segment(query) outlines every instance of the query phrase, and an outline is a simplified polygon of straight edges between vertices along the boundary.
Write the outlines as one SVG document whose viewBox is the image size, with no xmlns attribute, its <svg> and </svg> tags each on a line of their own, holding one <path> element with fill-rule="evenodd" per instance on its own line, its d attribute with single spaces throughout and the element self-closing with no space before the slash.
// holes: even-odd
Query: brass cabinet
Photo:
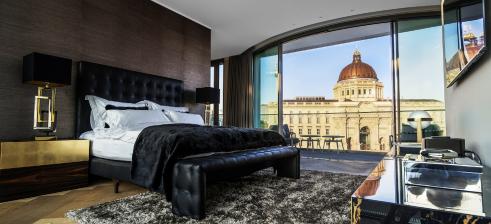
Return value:
<svg viewBox="0 0 491 224">
<path fill-rule="evenodd" d="M 0 201 L 4 201 L 33 196 L 71 189 L 86 186 L 88 185 L 88 166 L 90 142 L 87 140 L 51 140 L 47 141 L 22 141 L 0 142 Z"/>
<path fill-rule="evenodd" d="M 30 141 L 8 142 L 0 142 L 0 169 L 6 169 L 56 164 L 76 162 L 88 161 L 89 157 L 89 148 L 90 142 L 87 140 L 56 140 L 52 141 Z"/>
</svg>

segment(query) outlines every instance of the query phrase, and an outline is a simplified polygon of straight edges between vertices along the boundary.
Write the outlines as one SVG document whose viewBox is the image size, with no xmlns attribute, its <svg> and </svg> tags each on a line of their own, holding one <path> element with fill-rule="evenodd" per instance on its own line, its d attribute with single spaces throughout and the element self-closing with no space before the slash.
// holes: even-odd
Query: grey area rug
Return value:
<svg viewBox="0 0 491 224">
<path fill-rule="evenodd" d="M 102 224 L 145 223 L 274 223 L 350 223 L 350 196 L 366 177 L 315 171 L 309 171 L 301 170 L 301 179 L 278 178 L 268 169 L 234 181 L 216 183 L 208 187 L 207 192 L 206 213 L 207 217 L 201 221 L 174 216 L 171 211 L 171 203 L 167 202 L 163 196 L 157 193 L 148 192 L 78 210 L 69 211 L 65 216 L 81 224 L 98 223 Z"/>
</svg>

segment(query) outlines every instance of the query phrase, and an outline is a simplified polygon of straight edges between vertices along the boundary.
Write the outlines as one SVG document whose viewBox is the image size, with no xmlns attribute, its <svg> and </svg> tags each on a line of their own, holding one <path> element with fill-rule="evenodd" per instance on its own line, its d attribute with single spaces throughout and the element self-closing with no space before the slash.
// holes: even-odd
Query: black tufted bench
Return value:
<svg viewBox="0 0 491 224">
<path fill-rule="evenodd" d="M 182 216 L 187 216 L 196 219 L 201 219 L 205 217 L 206 184 L 211 182 L 236 178 L 248 175 L 256 171 L 270 167 L 274 167 L 278 176 L 282 177 L 299 178 L 300 172 L 300 155 L 298 149 L 291 147 L 270 147 L 261 149 L 223 154 L 218 154 L 206 157 L 183 159 L 176 163 L 173 170 L 172 197 L 172 211 L 175 215 Z"/>
</svg>

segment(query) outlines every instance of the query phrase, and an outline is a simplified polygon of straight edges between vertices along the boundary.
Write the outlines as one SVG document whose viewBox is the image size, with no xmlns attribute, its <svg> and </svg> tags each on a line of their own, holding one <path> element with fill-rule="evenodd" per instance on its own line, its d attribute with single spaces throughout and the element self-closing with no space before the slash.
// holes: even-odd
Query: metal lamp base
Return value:
<svg viewBox="0 0 491 224">
<path fill-rule="evenodd" d="M 36 136 L 34 137 L 35 141 L 46 141 L 53 140 L 57 140 L 57 136 Z"/>
</svg>

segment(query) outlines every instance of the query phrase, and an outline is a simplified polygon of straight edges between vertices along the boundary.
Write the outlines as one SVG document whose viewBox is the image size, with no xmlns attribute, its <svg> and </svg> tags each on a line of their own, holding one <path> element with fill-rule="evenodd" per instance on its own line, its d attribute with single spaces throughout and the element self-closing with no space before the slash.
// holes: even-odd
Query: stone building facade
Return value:
<svg viewBox="0 0 491 224">
<path fill-rule="evenodd" d="M 355 51 L 352 63 L 346 66 L 340 73 L 338 81 L 333 88 L 334 99 L 325 99 L 325 97 L 297 97 L 293 99 L 284 99 L 283 104 L 283 123 L 288 124 L 291 131 L 302 139 L 301 135 L 318 135 L 321 149 L 324 145 L 325 135 L 337 135 L 342 136 L 343 146 L 355 150 L 389 150 L 389 139 L 393 132 L 393 105 L 392 100 L 384 98 L 383 83 L 378 80 L 376 72 L 370 65 L 362 62 L 360 52 Z M 440 101 L 431 99 L 404 99 L 400 101 L 400 116 L 401 126 L 407 124 L 407 118 L 412 111 L 424 110 L 428 112 L 433 119 L 432 123 L 440 130 L 440 134 L 444 134 L 445 126 L 445 118 L 444 103 Z M 262 114 L 269 114 L 269 112 L 276 111 L 277 104 L 262 105 Z M 264 121 L 266 126 L 277 123 L 277 116 L 270 116 Z M 314 147 L 319 147 L 316 141 Z M 306 148 L 306 142 L 301 146 Z"/>
</svg>

